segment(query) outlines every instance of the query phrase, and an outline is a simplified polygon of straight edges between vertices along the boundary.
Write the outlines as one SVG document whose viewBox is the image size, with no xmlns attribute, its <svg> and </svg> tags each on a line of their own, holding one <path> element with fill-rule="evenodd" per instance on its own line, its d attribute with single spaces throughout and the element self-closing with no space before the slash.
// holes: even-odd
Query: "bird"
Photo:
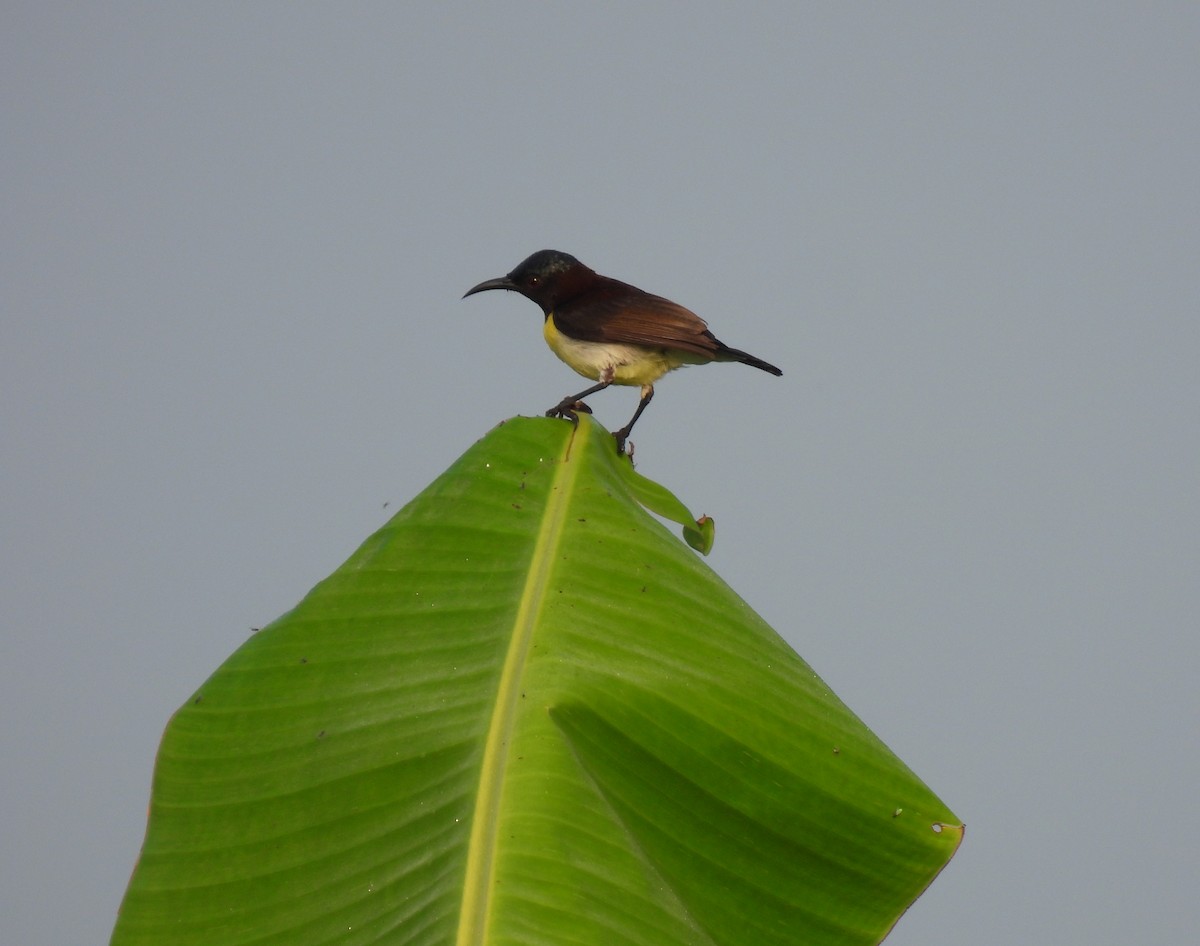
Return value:
<svg viewBox="0 0 1200 946">
<path fill-rule="evenodd" d="M 654 383 L 674 368 L 717 362 L 740 362 L 781 377 L 780 368 L 744 351 L 727 346 L 712 334 L 704 320 L 688 309 L 663 297 L 599 274 L 566 252 L 546 249 L 531 255 L 505 276 L 487 280 L 469 289 L 462 298 L 490 290 L 516 291 L 540 306 L 544 314 L 543 337 L 553 352 L 577 373 L 596 382 L 584 391 L 566 397 L 545 413 L 549 417 L 562 417 L 576 422 L 578 410 L 591 411 L 582 400 L 612 385 L 641 386 L 641 396 L 631 421 L 613 434 L 618 452 L 624 454 L 630 432 L 654 396 Z"/>
</svg>

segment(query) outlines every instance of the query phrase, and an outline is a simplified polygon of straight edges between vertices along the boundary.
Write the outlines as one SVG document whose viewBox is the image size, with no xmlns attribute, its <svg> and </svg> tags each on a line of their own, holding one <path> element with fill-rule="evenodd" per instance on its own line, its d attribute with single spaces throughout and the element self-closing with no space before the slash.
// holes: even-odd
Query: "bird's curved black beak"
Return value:
<svg viewBox="0 0 1200 946">
<path fill-rule="evenodd" d="M 518 291 L 518 287 L 508 276 L 504 276 L 482 282 L 467 291 L 462 298 L 484 291 L 500 289 L 514 291 Z"/>
</svg>

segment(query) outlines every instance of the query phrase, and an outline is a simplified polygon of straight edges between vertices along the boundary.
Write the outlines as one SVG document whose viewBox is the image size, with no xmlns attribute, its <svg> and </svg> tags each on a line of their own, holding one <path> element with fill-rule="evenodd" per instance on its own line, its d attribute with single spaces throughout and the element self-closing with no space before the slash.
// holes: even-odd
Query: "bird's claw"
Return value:
<svg viewBox="0 0 1200 946">
<path fill-rule="evenodd" d="M 554 407 L 546 411 L 545 416 L 553 418 L 563 418 L 574 424 L 578 425 L 578 413 L 592 414 L 591 408 L 584 401 L 567 398 Z"/>
</svg>

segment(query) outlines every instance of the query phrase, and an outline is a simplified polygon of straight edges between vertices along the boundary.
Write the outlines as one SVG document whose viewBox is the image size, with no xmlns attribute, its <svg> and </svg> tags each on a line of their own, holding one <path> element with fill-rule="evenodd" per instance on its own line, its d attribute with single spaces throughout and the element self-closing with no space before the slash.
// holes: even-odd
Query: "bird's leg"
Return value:
<svg viewBox="0 0 1200 946">
<path fill-rule="evenodd" d="M 611 375 L 602 378 L 600 382 L 577 394 L 565 397 L 561 402 L 554 407 L 546 411 L 546 417 L 559 417 L 571 420 L 574 424 L 578 422 L 577 411 L 581 409 L 588 413 L 592 412 L 586 405 L 580 403 L 582 399 L 606 388 L 611 385 L 612 381 Z"/>
<path fill-rule="evenodd" d="M 625 453 L 626 441 L 635 424 L 653 397 L 654 393 L 653 384 L 642 385 L 641 398 L 635 412 L 629 423 L 619 430 L 613 433 L 617 446 L 618 453 Z"/>
</svg>

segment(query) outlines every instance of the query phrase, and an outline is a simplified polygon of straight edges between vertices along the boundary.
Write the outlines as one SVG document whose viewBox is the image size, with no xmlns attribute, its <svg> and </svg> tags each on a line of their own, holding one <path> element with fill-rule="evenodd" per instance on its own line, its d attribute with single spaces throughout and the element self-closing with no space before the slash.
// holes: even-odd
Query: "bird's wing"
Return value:
<svg viewBox="0 0 1200 946">
<path fill-rule="evenodd" d="M 723 347 L 708 330 L 705 321 L 686 308 L 662 297 L 639 291 L 636 296 L 588 298 L 585 305 L 565 305 L 553 312 L 555 323 L 564 334 L 586 341 L 634 344 L 646 347 L 683 351 L 709 359 L 716 357 Z"/>
</svg>

